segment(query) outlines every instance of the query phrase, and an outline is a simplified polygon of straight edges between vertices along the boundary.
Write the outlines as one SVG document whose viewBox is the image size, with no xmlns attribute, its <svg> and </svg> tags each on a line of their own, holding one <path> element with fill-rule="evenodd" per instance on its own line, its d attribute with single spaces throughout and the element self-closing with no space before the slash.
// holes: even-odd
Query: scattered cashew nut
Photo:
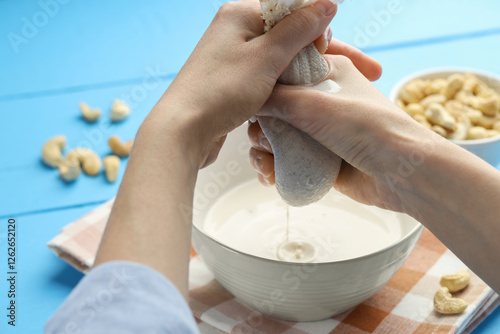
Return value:
<svg viewBox="0 0 500 334">
<path fill-rule="evenodd" d="M 459 270 L 456 274 L 450 275 L 445 275 L 441 277 L 440 284 L 443 287 L 449 288 L 448 289 L 450 293 L 454 293 L 463 290 L 469 283 L 470 279 L 470 275 L 468 271 L 464 270 Z"/>
<path fill-rule="evenodd" d="M 437 312 L 444 314 L 458 314 L 464 312 L 468 305 L 468 304 L 465 300 L 458 298 L 453 298 L 447 287 L 441 287 L 436 293 L 434 297 L 434 307 Z"/>
<path fill-rule="evenodd" d="M 115 100 L 112 105 L 110 117 L 113 122 L 120 122 L 124 120 L 129 116 L 130 112 L 130 107 L 124 102 L 120 100 Z"/>
<path fill-rule="evenodd" d="M 45 164 L 49 166 L 54 168 L 58 168 L 59 166 L 64 160 L 62 152 L 65 148 L 66 144 L 66 138 L 63 136 L 57 136 L 52 138 L 45 143 L 42 148 L 42 159 Z"/>
<path fill-rule="evenodd" d="M 102 163 L 100 157 L 94 152 L 87 148 L 78 148 L 68 153 L 66 158 L 70 161 L 74 161 L 81 165 L 85 174 L 91 176 L 95 176 L 99 174 L 102 167 Z"/>
<path fill-rule="evenodd" d="M 76 180 L 79 176 L 81 172 L 81 170 L 79 162 L 74 160 L 64 160 L 59 166 L 59 172 L 60 176 L 64 181 L 68 182 L 72 182 Z"/>
<path fill-rule="evenodd" d="M 101 111 L 98 109 L 91 109 L 87 104 L 82 102 L 79 106 L 83 117 L 87 122 L 92 123 L 96 122 L 99 119 L 101 115 Z"/>
<path fill-rule="evenodd" d="M 103 160 L 106 178 L 107 178 L 108 182 L 113 183 L 116 181 L 120 164 L 121 162 L 119 157 L 115 155 L 109 155 L 111 156 L 106 156 Z"/>
<path fill-rule="evenodd" d="M 127 142 L 123 143 L 121 142 L 119 137 L 117 136 L 113 136 L 108 139 L 108 144 L 112 152 L 117 155 L 121 157 L 127 157 L 129 156 L 133 146 L 134 140 L 131 140 Z"/>
</svg>

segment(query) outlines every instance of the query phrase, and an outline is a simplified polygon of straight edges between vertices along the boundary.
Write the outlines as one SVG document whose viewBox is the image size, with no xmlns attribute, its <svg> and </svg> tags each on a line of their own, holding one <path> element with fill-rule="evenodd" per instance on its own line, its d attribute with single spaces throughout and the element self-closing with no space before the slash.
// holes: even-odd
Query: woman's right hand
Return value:
<svg viewBox="0 0 500 334">
<path fill-rule="evenodd" d="M 334 94 L 316 91 L 297 86 L 277 85 L 274 92 L 258 115 L 278 118 L 301 130 L 338 155 L 344 160 L 340 173 L 334 187 L 359 202 L 397 211 L 405 211 L 401 197 L 407 192 L 412 192 L 411 173 L 402 172 L 401 164 L 422 164 L 423 150 L 444 139 L 419 124 L 391 102 L 377 89 L 366 78 L 375 79 L 368 57 L 359 55 L 350 59 L 343 55 L 324 55 L 330 65 L 330 73 L 326 79 L 332 79 L 341 86 L 341 90 Z M 274 160 L 270 146 L 257 123 L 251 123 L 249 129 L 249 136 L 253 147 L 250 153 L 252 165 L 259 173 L 259 179 L 263 184 L 272 185 L 274 181 Z"/>
</svg>

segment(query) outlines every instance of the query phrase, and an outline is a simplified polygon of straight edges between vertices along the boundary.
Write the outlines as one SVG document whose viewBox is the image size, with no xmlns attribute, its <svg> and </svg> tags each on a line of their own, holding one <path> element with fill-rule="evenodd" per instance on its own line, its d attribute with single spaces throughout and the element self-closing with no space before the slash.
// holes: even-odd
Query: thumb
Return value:
<svg viewBox="0 0 500 334">
<path fill-rule="evenodd" d="M 265 46 L 273 46 L 269 49 L 273 50 L 278 62 L 283 64 L 285 68 L 299 52 L 302 49 L 314 41 L 324 33 L 337 11 L 337 6 L 328 0 L 319 0 L 314 4 L 295 11 L 286 17 L 262 37 Z"/>
</svg>

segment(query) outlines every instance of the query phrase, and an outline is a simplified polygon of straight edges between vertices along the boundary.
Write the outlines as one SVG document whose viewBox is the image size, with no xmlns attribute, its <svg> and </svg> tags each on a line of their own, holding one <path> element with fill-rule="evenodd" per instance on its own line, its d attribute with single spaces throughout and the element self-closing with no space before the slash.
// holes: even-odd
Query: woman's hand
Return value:
<svg viewBox="0 0 500 334">
<path fill-rule="evenodd" d="M 352 50 L 343 54 L 351 54 L 351 59 L 338 55 L 326 55 L 331 71 L 327 79 L 335 80 L 341 87 L 341 92 L 331 94 L 292 86 L 278 85 L 273 94 L 258 115 L 276 117 L 309 134 L 319 142 L 345 160 L 335 186 L 340 191 L 361 202 L 403 212 L 398 190 L 407 186 L 398 176 L 399 156 L 409 160 L 408 154 L 412 153 L 418 154 L 418 144 L 430 140 L 440 140 L 439 136 L 420 126 L 416 126 L 413 120 L 381 94 L 367 79 L 376 79 L 380 73 L 375 64 L 362 54 Z M 253 147 L 250 152 L 253 167 L 259 172 L 259 180 L 266 185 L 274 185 L 274 161 L 271 148 L 257 122 L 249 126 L 249 136 Z M 338 42 L 332 42 L 330 46 L 331 53 L 339 53 L 334 49 Z"/>
<path fill-rule="evenodd" d="M 324 36 L 330 22 L 336 13 L 338 7 L 327 0 L 321 0 L 310 6 L 296 11 L 279 23 L 268 33 L 264 34 L 264 24 L 261 16 L 259 0 L 241 0 L 223 5 L 189 59 L 156 107 L 152 115 L 164 114 L 163 110 L 174 109 L 168 120 L 185 118 L 197 143 L 192 146 L 201 146 L 201 152 L 196 152 L 193 159 L 198 160 L 201 167 L 211 163 L 217 156 L 226 134 L 256 114 L 269 97 L 279 77 L 300 50 L 317 39 L 317 45 L 322 46 L 326 44 Z"/>
<path fill-rule="evenodd" d="M 382 67 L 377 61 L 365 54 L 358 49 L 348 44 L 331 38 L 331 31 L 329 28 L 326 39 L 316 41 L 315 43 L 320 52 L 332 55 L 341 55 L 349 58 L 357 69 L 370 81 L 375 81 L 379 79 L 382 73 Z M 250 122 L 248 130 L 248 134 L 253 147 L 250 151 L 250 160 L 254 168 L 258 173 L 258 178 L 261 183 L 266 186 L 272 186 L 275 184 L 274 163 L 274 159 L 271 146 L 260 127 L 259 122 Z M 324 41 L 328 41 L 326 44 Z"/>
</svg>

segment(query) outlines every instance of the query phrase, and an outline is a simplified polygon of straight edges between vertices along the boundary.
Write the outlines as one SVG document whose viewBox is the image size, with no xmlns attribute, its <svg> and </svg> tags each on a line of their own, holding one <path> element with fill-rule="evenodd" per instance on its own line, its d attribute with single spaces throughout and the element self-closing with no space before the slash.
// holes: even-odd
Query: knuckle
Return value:
<svg viewBox="0 0 500 334">
<path fill-rule="evenodd" d="M 318 29 L 318 17 L 311 11 L 304 10 L 302 11 L 298 11 L 291 15 L 290 14 L 290 19 L 294 23 L 294 27 L 298 30 L 301 30 L 314 31 Z"/>
<path fill-rule="evenodd" d="M 238 10 L 238 3 L 233 1 L 231 1 L 223 4 L 219 9 L 217 15 L 219 17 L 230 17 L 234 15 Z"/>
<path fill-rule="evenodd" d="M 332 64 L 338 69 L 349 69 L 354 67 L 354 65 L 352 61 L 349 57 L 342 55 L 336 55 L 338 56 L 334 56 L 333 59 Z"/>
</svg>

